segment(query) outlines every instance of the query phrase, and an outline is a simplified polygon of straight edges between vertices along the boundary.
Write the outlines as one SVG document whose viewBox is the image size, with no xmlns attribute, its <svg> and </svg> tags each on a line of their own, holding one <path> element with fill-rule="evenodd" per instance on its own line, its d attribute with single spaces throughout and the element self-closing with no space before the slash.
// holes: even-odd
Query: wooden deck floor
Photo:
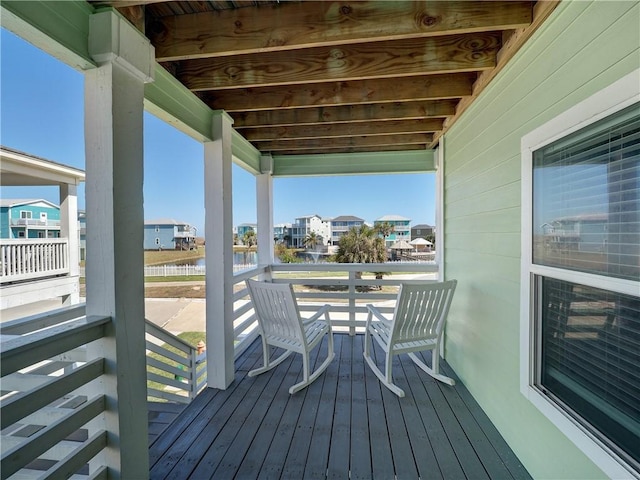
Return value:
<svg viewBox="0 0 640 480">
<path fill-rule="evenodd" d="M 394 367 L 394 379 L 407 393 L 401 400 L 384 387 L 365 365 L 362 355 L 364 337 L 336 334 L 336 358 L 325 373 L 309 387 L 291 396 L 287 388 L 298 381 L 302 364 L 299 354 L 292 356 L 274 370 L 253 378 L 247 377 L 246 372 L 261 362 L 261 346 L 258 340 L 238 359 L 236 381 L 226 390 L 205 389 L 150 445 L 150 479 L 251 479 L 255 478 L 422 479 L 524 479 L 530 476 L 461 383 L 451 387 L 437 382 L 416 367 L 407 356 L 401 356 Z M 325 357 L 326 345 L 322 344 L 320 361 Z M 445 365 L 447 374 L 454 373 Z"/>
</svg>

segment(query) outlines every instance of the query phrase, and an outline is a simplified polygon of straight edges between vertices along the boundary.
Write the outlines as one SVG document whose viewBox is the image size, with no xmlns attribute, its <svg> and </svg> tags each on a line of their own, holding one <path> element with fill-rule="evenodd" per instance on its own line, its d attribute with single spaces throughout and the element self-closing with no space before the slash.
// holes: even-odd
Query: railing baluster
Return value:
<svg viewBox="0 0 640 480">
<path fill-rule="evenodd" d="M 49 239 L 0 239 L 0 275 L 2 283 L 13 281 L 29 280 L 56 274 L 66 274 L 70 273 L 69 256 L 69 241 L 64 238 L 53 238 Z"/>
</svg>

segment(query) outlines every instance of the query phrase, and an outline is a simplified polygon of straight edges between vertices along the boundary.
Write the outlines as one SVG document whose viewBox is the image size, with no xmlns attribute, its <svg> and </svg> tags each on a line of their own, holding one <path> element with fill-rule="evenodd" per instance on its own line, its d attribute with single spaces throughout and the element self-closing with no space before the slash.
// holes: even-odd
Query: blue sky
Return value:
<svg viewBox="0 0 640 480">
<path fill-rule="evenodd" d="M 83 75 L 2 28 L 0 35 L 0 143 L 5 146 L 84 170 Z M 412 224 L 425 223 L 435 225 L 435 174 L 387 175 L 282 178 L 274 178 L 274 223 L 292 223 L 296 217 L 313 214 L 327 217 L 354 215 L 371 222 L 384 215 L 399 215 L 412 219 Z M 200 143 L 145 112 L 145 164 L 144 195 L 145 219 L 172 218 L 194 224 L 200 233 L 204 231 L 203 147 Z M 254 223 L 256 219 L 255 181 L 252 175 L 234 165 L 233 176 L 233 224 Z M 57 188 L 33 188 L 4 187 L 1 193 L 2 198 L 43 198 L 59 204 Z M 79 208 L 84 209 L 84 187 L 79 188 Z"/>
</svg>

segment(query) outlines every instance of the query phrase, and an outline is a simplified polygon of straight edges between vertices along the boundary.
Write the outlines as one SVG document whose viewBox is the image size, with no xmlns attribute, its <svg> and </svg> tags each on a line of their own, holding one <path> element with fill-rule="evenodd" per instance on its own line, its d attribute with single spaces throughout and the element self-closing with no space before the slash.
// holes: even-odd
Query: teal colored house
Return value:
<svg viewBox="0 0 640 480">
<path fill-rule="evenodd" d="M 56 205 L 44 199 L 0 199 L 0 238 L 12 239 L 15 238 L 26 238 L 30 239 L 39 238 L 58 238 L 60 235 L 60 208 Z"/>
<path fill-rule="evenodd" d="M 95 357 L 84 386 L 98 397 L 69 425 L 68 432 L 91 419 L 88 444 L 69 466 L 89 464 L 95 476 L 148 479 L 151 465 L 188 476 L 187 463 L 203 466 L 221 459 L 216 450 L 149 457 L 147 443 L 143 238 L 144 108 L 203 144 L 202 176 L 205 186 L 207 383 L 212 405 L 232 391 L 263 399 L 262 393 L 245 386 L 246 368 L 234 362 L 242 355 L 240 332 L 249 322 L 234 316 L 245 278 L 285 281 L 273 259 L 273 178 L 340 175 L 437 173 L 436 235 L 438 280 L 458 280 L 446 326 L 443 356 L 468 396 L 456 396 L 438 386 L 438 407 L 428 409 L 425 394 L 394 400 L 375 412 L 363 384 L 356 409 L 336 404 L 337 430 L 355 441 L 321 437 L 347 466 L 334 475 L 346 479 L 357 460 L 346 448 L 391 423 L 411 423 L 424 410 L 434 429 L 443 426 L 434 415 L 446 411 L 452 421 L 458 405 L 473 401 L 486 416 L 469 418 L 473 431 L 490 422 L 523 467 L 521 479 L 640 479 L 640 131 L 640 1 L 373 2 L 249 2 L 181 2 L 128 2 L 118 11 L 118 2 L 25 2 L 5 0 L 2 4 L 2 25 L 84 73 L 88 217 L 93 222 L 87 240 L 87 320 L 68 336 L 91 344 Z M 233 162 L 256 176 L 259 267 L 233 275 L 232 166 Z M 445 457 L 438 451 L 471 433 L 459 430 L 451 437 L 421 438 L 417 449 L 407 447 L 412 438 L 378 436 L 394 446 L 393 459 L 423 459 L 434 470 L 494 449 L 489 436 Z M 299 452 L 302 447 L 294 421 L 323 406 L 322 397 L 310 390 L 281 402 L 298 406 L 295 416 L 283 418 L 283 438 Z M 13 472 L 44 451 L 39 439 L 68 435 L 55 425 L 25 441 L 29 446 L 2 460 Z M 349 375 L 360 354 L 344 359 L 325 375 L 337 388 L 357 382 Z M 510 462 L 503 458 L 489 465 L 473 464 L 456 478 L 502 478 L 490 469 Z M 228 415 L 213 410 L 191 416 L 192 425 L 227 426 Z M 249 458 L 255 450 L 235 451 L 236 444 L 254 445 L 248 426 L 233 440 L 223 434 L 234 457 Z M 186 422 L 175 443 L 219 434 L 187 427 Z M 397 221 L 396 241 L 406 222 L 407 241 L 411 238 L 408 218 L 382 217 L 376 221 Z M 147 232 L 154 248 L 162 244 L 159 221 Z M 266 453 L 266 464 L 280 475 L 285 461 Z M 25 348 L 13 363 L 12 372 L 21 369 L 32 350 Z M 19 408 L 12 407 L 8 423 L 20 421 Z M 359 265 L 344 265 L 354 283 Z M 354 318 L 360 305 L 353 299 L 347 313 Z M 203 395 L 186 408 L 205 408 Z M 400 416 L 399 404 L 411 408 L 411 417 Z M 353 418 L 361 420 L 360 430 L 349 430 Z M 236 310 L 251 316 L 249 301 Z M 318 439 L 309 435 L 304 450 Z M 309 263 L 304 271 L 322 268 Z"/>
<path fill-rule="evenodd" d="M 244 236 L 247 232 L 252 231 L 257 234 L 257 224 L 249 223 L 245 223 L 238 225 L 236 228 L 239 241 L 242 242 L 242 240 Z"/>
<path fill-rule="evenodd" d="M 387 215 L 374 220 L 374 227 L 383 223 L 388 223 L 393 227 L 393 231 L 390 235 L 386 237 L 386 244 L 389 246 L 399 241 L 403 240 L 409 242 L 411 239 L 411 219 L 396 215 Z"/>
<path fill-rule="evenodd" d="M 185 222 L 181 222 L 173 219 L 161 219 L 149 220 L 144 222 L 144 250 L 190 250 L 196 248 L 195 240 L 196 238 L 196 228 Z"/>
</svg>

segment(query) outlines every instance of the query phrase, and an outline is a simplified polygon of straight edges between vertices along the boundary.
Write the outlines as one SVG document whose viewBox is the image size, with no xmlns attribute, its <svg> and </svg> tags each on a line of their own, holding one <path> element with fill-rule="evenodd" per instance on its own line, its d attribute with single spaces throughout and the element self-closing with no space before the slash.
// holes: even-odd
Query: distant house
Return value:
<svg viewBox="0 0 640 480">
<path fill-rule="evenodd" d="M 12 239 L 23 238 L 60 238 L 60 207 L 44 199 L 0 199 L 0 238 Z"/>
<path fill-rule="evenodd" d="M 295 219 L 295 223 L 291 227 L 291 246 L 298 248 L 304 247 L 304 240 L 312 231 L 321 238 L 323 246 L 328 243 L 330 235 L 330 219 L 324 219 L 317 215 L 309 215 L 307 216 L 299 217 Z"/>
<path fill-rule="evenodd" d="M 292 224 L 288 223 L 274 225 L 273 229 L 274 241 L 284 243 L 287 245 L 290 243 L 291 239 L 290 233 Z"/>
<path fill-rule="evenodd" d="M 422 238 L 426 240 L 428 236 L 431 236 L 435 234 L 435 227 L 427 224 L 418 224 L 411 227 L 411 240 L 414 240 L 418 238 Z"/>
<path fill-rule="evenodd" d="M 589 214 L 563 217 L 555 219 L 549 223 L 542 226 L 544 234 L 545 244 L 549 247 L 557 249 L 562 249 L 575 250 L 583 252 L 603 252 L 606 250 L 607 240 L 609 235 L 608 220 L 608 214 L 603 213 L 601 214 Z"/>
<path fill-rule="evenodd" d="M 386 245 L 390 246 L 396 242 L 403 240 L 407 242 L 411 241 L 411 229 L 410 225 L 411 219 L 396 215 L 387 215 L 374 220 L 374 227 L 382 223 L 388 223 L 394 227 L 394 231 L 386 238 Z"/>
<path fill-rule="evenodd" d="M 238 239 L 241 243 L 244 236 L 247 232 L 252 231 L 257 235 L 257 224 L 253 223 L 244 223 L 237 226 L 236 229 Z"/>
<path fill-rule="evenodd" d="M 338 245 L 340 238 L 346 234 L 352 228 L 356 228 L 361 226 L 365 223 L 364 219 L 354 216 L 339 216 L 331 219 L 331 245 Z"/>
<path fill-rule="evenodd" d="M 196 228 L 185 222 L 177 221 L 173 219 L 158 219 L 145 221 L 144 228 L 144 250 L 188 250 L 196 248 L 195 240 L 196 236 Z"/>
</svg>

